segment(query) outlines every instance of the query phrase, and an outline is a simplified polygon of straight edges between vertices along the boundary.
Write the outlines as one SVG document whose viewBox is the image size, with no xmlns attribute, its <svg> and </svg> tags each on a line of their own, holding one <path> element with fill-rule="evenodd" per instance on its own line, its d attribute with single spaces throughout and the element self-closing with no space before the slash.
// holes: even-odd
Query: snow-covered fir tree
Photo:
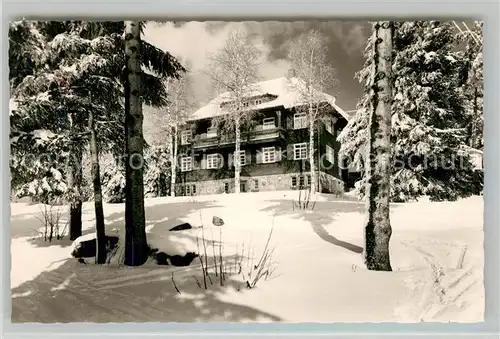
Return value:
<svg viewBox="0 0 500 339">
<path fill-rule="evenodd" d="M 9 57 L 11 92 L 10 108 L 12 161 L 11 166 L 13 189 L 22 192 L 39 192 L 37 185 L 46 189 L 50 171 L 45 170 L 55 163 L 62 174 L 62 180 L 67 186 L 65 200 L 77 209 L 83 200 L 81 196 L 82 183 L 73 179 L 81 177 L 82 160 L 78 156 L 89 139 L 89 132 L 94 131 L 96 145 L 95 152 L 112 150 L 117 153 L 122 153 L 124 144 L 123 91 L 123 80 L 122 73 L 125 63 L 124 42 L 123 35 L 125 27 L 124 22 L 44 21 L 19 21 L 10 24 L 9 37 L 10 42 Z M 145 103 L 157 107 L 163 106 L 167 101 L 167 95 L 163 81 L 166 77 L 175 76 L 184 71 L 181 64 L 167 52 L 163 51 L 144 41 L 141 50 L 141 61 L 145 71 L 142 79 L 146 89 L 141 95 Z M 23 160 L 28 155 L 39 161 L 45 153 L 56 155 L 58 162 L 50 161 L 34 173 L 34 167 Z M 51 136 L 37 139 L 36 133 Z M 94 122 L 91 127 L 88 122 L 91 115 Z M 91 166 L 98 169 L 98 160 Z M 72 215 L 81 217 L 81 211 Z M 77 221 L 78 226 L 81 230 L 81 221 Z M 67 161 L 74 158 L 78 161 Z M 53 193 L 59 191 L 52 188 Z"/>
<path fill-rule="evenodd" d="M 144 163 L 145 161 L 144 191 L 146 197 L 156 197 L 167 196 L 171 188 L 171 184 L 170 177 L 171 173 L 170 169 L 171 165 L 170 160 L 170 153 L 166 146 L 150 146 L 145 149 Z"/>
<path fill-rule="evenodd" d="M 472 164 L 468 155 L 460 151 L 466 140 L 465 126 L 467 117 L 467 98 L 463 89 L 463 79 L 460 75 L 466 64 L 462 53 L 456 49 L 456 33 L 451 23 L 434 21 L 418 21 L 414 22 L 398 22 L 394 37 L 392 126 L 393 164 L 391 179 L 391 200 L 396 201 L 409 201 L 428 194 L 432 200 L 454 200 L 460 197 L 471 195 L 474 189 Z M 359 101 L 358 110 L 339 137 L 342 144 L 340 156 L 349 160 L 352 165 L 363 171 L 366 157 L 366 141 L 367 113 L 369 109 L 369 76 L 373 40 L 370 39 L 366 50 L 367 61 L 364 68 L 356 75 L 365 88 L 365 94 Z M 360 196 L 364 195 L 364 176 L 357 185 Z"/>
<path fill-rule="evenodd" d="M 464 57 L 467 62 L 466 74 L 467 80 L 465 86 L 465 93 L 468 99 L 467 110 L 467 144 L 474 149 L 482 150 L 484 145 L 483 129 L 484 127 L 483 101 L 484 92 L 483 65 L 483 22 L 479 21 L 475 21 L 471 28 L 464 26 L 459 35 L 460 39 L 465 43 Z M 459 29 L 461 26 L 457 24 Z"/>
<path fill-rule="evenodd" d="M 56 135 L 55 142 L 51 143 L 53 153 L 67 158 L 67 194 L 66 199 L 70 204 L 70 238 L 74 239 L 81 234 L 81 212 L 82 200 L 79 195 L 81 184 L 81 170 L 82 166 L 80 152 L 90 136 L 92 167 L 95 179 L 93 181 L 96 209 L 96 228 L 103 230 L 104 226 L 99 175 L 98 152 L 98 123 L 116 121 L 121 113 L 121 87 L 114 74 L 117 65 L 113 59 L 117 42 L 120 38 L 116 31 L 120 28 L 115 24 L 65 21 L 57 22 L 34 22 L 45 36 L 43 52 L 36 61 L 32 74 L 24 77 L 17 86 L 11 89 L 11 96 L 16 102 L 18 119 L 11 119 L 11 130 L 19 135 L 16 142 L 11 144 L 15 153 L 17 144 L 25 142 L 27 137 L 32 133 L 32 126 L 25 126 L 27 121 L 33 121 Z M 103 253 L 98 260 L 102 263 L 105 259 Z M 104 133 L 117 130 L 105 128 Z M 65 152 L 61 153 L 58 147 L 63 147 Z M 56 116 L 57 125 L 51 122 Z M 25 125 L 19 123 L 20 119 Z"/>
<path fill-rule="evenodd" d="M 125 170 L 124 166 L 120 163 L 121 159 L 115 157 L 110 153 L 104 153 L 100 158 L 100 162 L 102 165 L 102 170 L 101 177 L 103 188 L 103 198 L 105 202 L 110 203 L 123 203 L 125 200 Z"/>
</svg>

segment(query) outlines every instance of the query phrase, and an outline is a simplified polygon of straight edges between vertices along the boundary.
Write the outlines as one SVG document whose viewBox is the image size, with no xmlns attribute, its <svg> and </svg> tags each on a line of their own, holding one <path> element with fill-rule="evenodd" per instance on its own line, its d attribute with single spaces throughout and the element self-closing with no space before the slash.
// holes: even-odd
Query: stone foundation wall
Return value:
<svg viewBox="0 0 500 339">
<path fill-rule="evenodd" d="M 292 178 L 302 174 L 300 173 L 289 173 L 285 174 L 277 174 L 261 176 L 247 177 L 241 177 L 240 181 L 246 181 L 246 192 L 273 191 L 299 189 L 292 187 Z M 181 186 L 186 185 L 196 185 L 196 193 L 193 195 L 201 195 L 220 194 L 225 193 L 227 184 L 228 189 L 228 193 L 234 193 L 234 179 L 226 179 L 202 181 L 198 181 L 179 184 L 176 184 L 176 191 L 179 196 L 181 190 Z M 322 192 L 327 193 L 339 194 L 344 192 L 344 183 L 340 180 L 331 175 L 321 172 L 320 175 L 320 186 Z"/>
<path fill-rule="evenodd" d="M 320 186 L 320 191 L 323 193 L 337 194 L 341 194 L 345 192 L 344 187 L 345 185 L 343 181 L 329 174 L 322 172 L 321 171 L 319 176 Z"/>
</svg>

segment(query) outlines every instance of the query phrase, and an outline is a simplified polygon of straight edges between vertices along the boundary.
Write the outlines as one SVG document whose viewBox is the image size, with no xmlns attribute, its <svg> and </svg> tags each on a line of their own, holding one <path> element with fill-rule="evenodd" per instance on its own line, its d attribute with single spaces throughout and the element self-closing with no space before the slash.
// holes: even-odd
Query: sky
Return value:
<svg viewBox="0 0 500 339">
<path fill-rule="evenodd" d="M 212 99 L 212 94 L 208 78 L 204 72 L 207 68 L 210 55 L 216 52 L 221 48 L 230 32 L 236 29 L 245 29 L 256 38 L 256 42 L 263 53 L 263 61 L 260 66 L 259 75 L 262 80 L 268 80 L 286 75 L 291 66 L 287 60 L 288 43 L 300 35 L 312 29 L 320 31 L 326 39 L 330 64 L 336 70 L 337 86 L 325 90 L 337 98 L 337 104 L 346 111 L 355 109 L 358 98 L 362 95 L 362 89 L 354 74 L 362 68 L 364 61 L 363 53 L 371 28 L 370 22 L 362 21 L 311 21 L 281 22 L 277 21 L 259 22 L 252 21 L 242 22 L 203 22 L 191 21 L 187 22 L 149 23 L 146 27 L 144 34 L 144 39 L 162 49 L 169 52 L 189 68 L 193 82 L 193 92 L 200 105 L 205 103 Z"/>
</svg>

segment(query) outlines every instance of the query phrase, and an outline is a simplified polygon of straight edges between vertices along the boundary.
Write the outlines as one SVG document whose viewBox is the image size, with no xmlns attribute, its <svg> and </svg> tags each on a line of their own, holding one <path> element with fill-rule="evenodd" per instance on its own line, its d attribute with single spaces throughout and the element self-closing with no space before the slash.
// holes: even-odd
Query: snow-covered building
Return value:
<svg viewBox="0 0 500 339">
<path fill-rule="evenodd" d="M 241 129 L 241 141 L 240 152 L 241 174 L 240 191 L 245 192 L 296 189 L 309 187 L 311 183 L 310 169 L 308 157 L 309 145 L 309 133 L 306 113 L 298 108 L 305 104 L 300 100 L 299 89 L 300 80 L 296 78 L 281 77 L 276 79 L 261 82 L 254 85 L 245 97 L 243 106 L 248 108 L 251 118 Z M 234 192 L 234 175 L 235 133 L 229 129 L 222 128 L 225 115 L 231 112 L 232 103 L 230 93 L 223 93 L 196 111 L 179 132 L 179 151 L 176 182 L 177 195 L 197 195 Z M 336 140 L 337 134 L 346 126 L 349 115 L 336 105 L 334 97 L 325 93 L 317 92 L 327 112 L 316 125 L 315 130 L 314 145 L 319 191 L 327 193 L 338 193 L 344 190 L 344 173 L 339 166 L 337 156 L 340 145 Z"/>
</svg>

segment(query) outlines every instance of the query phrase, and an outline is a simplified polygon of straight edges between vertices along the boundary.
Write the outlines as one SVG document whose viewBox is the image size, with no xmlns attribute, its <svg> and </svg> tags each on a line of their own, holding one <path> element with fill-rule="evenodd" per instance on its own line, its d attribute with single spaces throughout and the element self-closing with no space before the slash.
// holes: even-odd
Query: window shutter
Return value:
<svg viewBox="0 0 500 339">
<path fill-rule="evenodd" d="M 247 149 L 246 151 L 245 149 L 245 158 L 246 164 L 251 164 L 251 151 Z"/>
<path fill-rule="evenodd" d="M 286 118 L 286 128 L 289 129 L 293 129 L 293 116 L 291 115 L 287 115 Z"/>
<path fill-rule="evenodd" d="M 234 167 L 234 152 L 232 152 L 228 154 L 228 166 L 229 168 Z"/>
<path fill-rule="evenodd" d="M 262 149 L 261 149 L 257 151 L 256 156 L 256 163 L 259 164 L 263 163 L 263 156 Z"/>
<path fill-rule="evenodd" d="M 289 144 L 288 143 L 286 153 L 288 161 L 289 160 L 293 160 L 294 158 L 294 148 L 293 144 Z"/>
<path fill-rule="evenodd" d="M 282 151 L 281 146 L 276 146 L 275 153 L 276 153 L 275 156 L 277 162 L 280 162 L 282 157 Z"/>
<path fill-rule="evenodd" d="M 306 156 L 308 160 L 309 158 L 309 154 L 310 152 L 309 153 L 310 149 L 309 150 L 310 145 L 309 147 L 310 143 L 308 141 L 306 144 Z"/>
</svg>

